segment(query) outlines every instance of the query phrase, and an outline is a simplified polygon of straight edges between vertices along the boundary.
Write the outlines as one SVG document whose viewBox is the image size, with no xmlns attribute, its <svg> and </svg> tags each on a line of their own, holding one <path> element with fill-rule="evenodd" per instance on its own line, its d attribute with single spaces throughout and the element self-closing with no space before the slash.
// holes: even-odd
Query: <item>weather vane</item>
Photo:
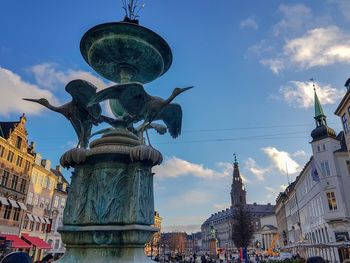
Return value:
<svg viewBox="0 0 350 263">
<path fill-rule="evenodd" d="M 124 21 L 127 22 L 137 23 L 138 24 L 139 13 L 141 9 L 145 7 L 145 5 L 144 3 L 140 5 L 139 5 L 137 0 L 122 0 L 122 2 L 123 8 L 125 12 L 125 16 Z"/>
</svg>

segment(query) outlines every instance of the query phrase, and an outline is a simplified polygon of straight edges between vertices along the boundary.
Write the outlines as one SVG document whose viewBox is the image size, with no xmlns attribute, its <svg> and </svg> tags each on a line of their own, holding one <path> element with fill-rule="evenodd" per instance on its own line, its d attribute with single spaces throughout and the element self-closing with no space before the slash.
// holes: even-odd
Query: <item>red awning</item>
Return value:
<svg viewBox="0 0 350 263">
<path fill-rule="evenodd" d="M 6 238 L 6 240 L 8 240 L 12 241 L 12 248 L 31 248 L 31 245 L 30 245 L 23 240 L 17 236 L 15 235 L 10 235 L 2 234 L 0 235 Z"/>
<path fill-rule="evenodd" d="M 40 238 L 38 237 L 29 236 L 28 234 L 22 234 L 22 238 L 26 241 L 33 245 L 34 246 L 40 249 L 52 249 L 52 246 Z"/>
</svg>

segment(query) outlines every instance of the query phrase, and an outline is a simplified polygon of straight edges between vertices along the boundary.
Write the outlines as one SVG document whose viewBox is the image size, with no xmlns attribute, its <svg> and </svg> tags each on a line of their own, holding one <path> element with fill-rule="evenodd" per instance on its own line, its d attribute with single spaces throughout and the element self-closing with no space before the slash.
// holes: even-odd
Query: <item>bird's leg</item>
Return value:
<svg viewBox="0 0 350 263">
<path fill-rule="evenodd" d="M 148 133 L 148 132 L 147 128 L 145 131 L 146 135 L 149 145 L 149 146 L 153 148 L 150 141 Z"/>
<path fill-rule="evenodd" d="M 139 131 L 139 135 L 140 139 L 144 145 L 144 139 L 143 135 L 146 129 L 149 124 L 149 122 L 145 120 L 143 124 L 140 126 Z M 148 136 L 147 132 L 146 130 L 146 135 Z"/>
</svg>

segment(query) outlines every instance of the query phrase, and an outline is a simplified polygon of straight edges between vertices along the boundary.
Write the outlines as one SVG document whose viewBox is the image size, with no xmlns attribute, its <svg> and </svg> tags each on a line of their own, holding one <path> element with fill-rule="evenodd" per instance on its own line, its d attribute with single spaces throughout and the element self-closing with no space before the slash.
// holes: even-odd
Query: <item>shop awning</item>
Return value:
<svg viewBox="0 0 350 263">
<path fill-rule="evenodd" d="M 22 238 L 29 243 L 36 247 L 40 249 L 52 249 L 52 246 L 40 238 L 38 237 L 29 236 L 28 234 L 22 234 Z"/>
<path fill-rule="evenodd" d="M 39 222 L 40 223 L 41 222 L 38 216 L 34 215 L 32 215 L 34 219 L 35 222 Z"/>
<path fill-rule="evenodd" d="M 51 220 L 45 217 L 44 219 L 47 224 L 48 224 L 52 223 L 49 221 Z"/>
<path fill-rule="evenodd" d="M 39 216 L 38 216 L 41 222 L 42 223 L 46 224 L 46 222 L 43 217 Z"/>
<path fill-rule="evenodd" d="M 18 236 L 14 235 L 8 235 L 2 234 L 0 235 L 6 238 L 6 240 L 8 240 L 12 241 L 12 246 L 10 247 L 15 248 L 31 248 L 31 245 L 30 245 L 20 238 Z"/>
<path fill-rule="evenodd" d="M 24 203 L 20 202 L 17 202 L 19 206 L 21 209 L 26 211 L 27 209 L 27 208 Z"/>
<path fill-rule="evenodd" d="M 26 215 L 30 221 L 35 221 L 35 220 L 32 214 L 26 214 Z"/>
<path fill-rule="evenodd" d="M 0 202 L 2 205 L 9 206 L 9 204 L 8 200 L 4 197 L 0 197 Z"/>
<path fill-rule="evenodd" d="M 19 207 L 16 201 L 12 200 L 13 199 L 8 199 L 8 201 L 9 201 L 11 206 L 15 208 L 19 208 Z"/>
</svg>

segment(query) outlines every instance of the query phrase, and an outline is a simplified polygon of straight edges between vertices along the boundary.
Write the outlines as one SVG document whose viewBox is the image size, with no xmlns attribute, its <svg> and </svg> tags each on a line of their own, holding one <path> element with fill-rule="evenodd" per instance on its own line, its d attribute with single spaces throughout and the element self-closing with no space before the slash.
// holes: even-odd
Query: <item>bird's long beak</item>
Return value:
<svg viewBox="0 0 350 263">
<path fill-rule="evenodd" d="M 38 101 L 40 100 L 36 99 L 22 98 L 24 100 L 38 103 Z"/>
<path fill-rule="evenodd" d="M 182 88 L 181 91 L 183 92 L 188 90 L 194 88 L 194 86 L 189 86 L 191 87 Z"/>
</svg>

